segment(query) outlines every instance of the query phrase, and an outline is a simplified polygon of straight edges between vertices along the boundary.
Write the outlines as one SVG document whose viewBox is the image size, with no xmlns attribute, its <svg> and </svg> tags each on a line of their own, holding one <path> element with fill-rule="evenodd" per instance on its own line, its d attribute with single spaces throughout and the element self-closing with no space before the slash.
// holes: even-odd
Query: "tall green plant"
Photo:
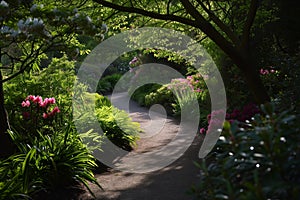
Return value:
<svg viewBox="0 0 300 200">
<path fill-rule="evenodd" d="M 44 193 L 51 195 L 56 192 L 57 189 L 66 188 L 81 183 L 93 194 L 88 185 L 87 181 L 91 182 L 101 187 L 94 176 L 92 170 L 97 166 L 95 160 L 74 130 L 70 127 L 61 132 L 55 132 L 50 135 L 43 135 L 43 133 L 39 133 L 39 137 L 31 137 L 30 143 L 25 142 L 22 138 L 22 133 L 19 133 L 11 131 L 9 132 L 11 137 L 17 146 L 20 153 L 12 156 L 0 164 L 1 177 L 0 188 L 1 193 L 0 197 L 6 198 L 23 197 L 27 197 L 28 196 L 38 198 L 38 196 Z"/>
</svg>

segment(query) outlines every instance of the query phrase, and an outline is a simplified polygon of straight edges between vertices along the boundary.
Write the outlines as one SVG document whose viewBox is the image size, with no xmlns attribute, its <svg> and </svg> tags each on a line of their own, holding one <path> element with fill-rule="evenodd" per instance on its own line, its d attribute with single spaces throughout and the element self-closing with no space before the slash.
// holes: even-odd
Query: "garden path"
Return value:
<svg viewBox="0 0 300 200">
<path fill-rule="evenodd" d="M 184 154 L 184 155 L 168 166 L 160 170 L 148 173 L 128 173 L 111 169 L 107 172 L 95 175 L 105 191 L 102 191 L 94 185 L 90 185 L 92 190 L 95 194 L 97 200 L 192 200 L 195 198 L 191 195 L 187 194 L 193 184 L 197 184 L 199 171 L 193 162 L 199 160 L 198 153 L 202 141 L 201 137 L 196 136 L 192 144 Z M 132 151 L 136 152 L 147 152 L 165 146 L 176 134 L 179 128 L 178 121 L 172 118 L 168 117 L 159 133 L 151 137 L 145 138 L 141 138 L 137 143 L 137 148 Z M 149 129 L 149 125 L 151 122 L 148 109 L 140 106 L 136 103 L 130 100 L 129 113 L 133 120 L 139 122 L 143 129 Z M 113 104 L 120 109 L 124 109 L 124 98 L 126 98 L 127 93 L 120 93 L 115 95 L 114 96 Z M 93 199 L 87 192 L 82 199 Z"/>
</svg>

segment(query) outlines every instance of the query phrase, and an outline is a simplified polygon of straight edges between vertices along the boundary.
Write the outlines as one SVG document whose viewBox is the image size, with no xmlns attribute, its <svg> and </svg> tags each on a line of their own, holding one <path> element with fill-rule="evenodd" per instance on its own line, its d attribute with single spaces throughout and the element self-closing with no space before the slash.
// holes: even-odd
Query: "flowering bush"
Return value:
<svg viewBox="0 0 300 200">
<path fill-rule="evenodd" d="M 199 183 L 198 187 L 193 187 L 192 192 L 200 199 L 295 199 L 299 199 L 300 195 L 300 175 L 299 171 L 300 163 L 299 154 L 300 156 L 299 135 L 299 119 L 300 118 L 287 111 L 277 114 L 276 115 L 273 107 L 269 105 L 262 107 L 263 113 L 256 115 L 252 121 L 240 122 L 236 121 L 233 123 L 226 122 L 222 134 L 212 152 L 198 165 L 201 169 L 201 174 L 199 177 Z"/>
<path fill-rule="evenodd" d="M 203 77 L 198 73 L 184 78 L 182 78 L 172 79 L 170 84 L 167 84 L 167 88 L 173 92 L 175 97 L 177 97 L 175 100 L 176 103 L 172 103 L 174 115 L 177 116 L 181 114 L 181 109 L 183 109 L 183 107 L 194 108 L 192 107 L 199 106 L 203 106 L 203 102 L 206 100 L 208 91 L 207 91 L 205 83 Z M 195 103 L 195 97 L 198 102 L 197 101 L 197 105 Z"/>
<path fill-rule="evenodd" d="M 200 134 L 202 134 L 209 133 L 211 129 L 217 125 L 219 126 L 222 122 L 220 121 L 220 117 L 225 115 L 225 118 L 228 122 L 233 123 L 234 121 L 245 122 L 250 120 L 257 114 L 261 113 L 260 108 L 259 110 L 258 106 L 253 103 L 250 103 L 246 105 L 241 109 L 235 109 L 230 113 L 223 113 L 226 111 L 222 110 L 212 111 L 211 114 L 207 115 L 207 122 L 208 124 L 207 131 L 205 127 L 200 128 Z"/>
<path fill-rule="evenodd" d="M 24 122 L 23 125 L 24 125 L 23 129 L 32 132 L 30 133 L 35 133 L 39 130 L 48 128 L 45 126 L 48 125 L 53 125 L 52 121 L 55 116 L 59 113 L 60 113 L 60 109 L 56 106 L 53 105 L 57 102 L 56 101 L 54 97 L 44 99 L 40 96 L 29 95 L 26 98 L 21 104 L 21 107 L 22 105 L 24 111 L 22 113 L 23 118 Z"/>
</svg>

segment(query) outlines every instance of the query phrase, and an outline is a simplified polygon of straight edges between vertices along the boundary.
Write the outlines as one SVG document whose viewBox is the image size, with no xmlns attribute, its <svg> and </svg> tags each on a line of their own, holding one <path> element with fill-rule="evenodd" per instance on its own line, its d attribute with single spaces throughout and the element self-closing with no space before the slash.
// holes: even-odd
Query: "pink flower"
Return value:
<svg viewBox="0 0 300 200">
<path fill-rule="evenodd" d="M 266 70 L 264 69 L 260 69 L 260 74 L 263 75 L 269 74 L 269 72 L 266 68 Z"/>
<path fill-rule="evenodd" d="M 49 116 L 53 117 L 56 113 L 60 113 L 60 111 L 58 107 L 56 106 L 49 114 Z"/>
<path fill-rule="evenodd" d="M 22 107 L 29 107 L 30 106 L 30 102 L 31 101 L 28 100 L 24 101 L 21 103 Z"/>
<path fill-rule="evenodd" d="M 227 121 L 231 124 L 236 120 L 230 119 Z"/>
<path fill-rule="evenodd" d="M 206 129 L 205 128 L 201 128 L 199 132 L 201 133 L 199 134 L 205 134 L 206 133 Z"/>
<path fill-rule="evenodd" d="M 48 102 L 51 104 L 55 104 L 56 102 L 55 98 L 53 97 L 52 97 L 48 99 Z"/>
<path fill-rule="evenodd" d="M 46 113 L 43 113 L 43 118 L 46 119 L 50 116 Z"/>
<path fill-rule="evenodd" d="M 135 64 L 138 60 L 137 56 L 136 58 L 135 56 L 129 63 L 129 65 L 131 65 Z"/>
<path fill-rule="evenodd" d="M 201 90 L 202 89 L 198 88 L 194 91 L 197 92 L 201 92 Z"/>
<path fill-rule="evenodd" d="M 41 96 L 36 96 L 33 100 L 33 102 L 37 104 L 41 104 L 42 102 L 43 101 Z"/>
<path fill-rule="evenodd" d="M 32 95 L 30 95 L 24 100 L 28 100 L 33 101 L 36 97 Z"/>
</svg>

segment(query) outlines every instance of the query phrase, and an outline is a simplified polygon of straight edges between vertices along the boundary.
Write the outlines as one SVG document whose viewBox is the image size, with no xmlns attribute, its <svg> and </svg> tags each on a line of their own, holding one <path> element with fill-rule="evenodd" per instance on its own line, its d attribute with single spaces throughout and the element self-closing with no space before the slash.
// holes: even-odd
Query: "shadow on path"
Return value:
<svg viewBox="0 0 300 200">
<path fill-rule="evenodd" d="M 91 189 L 95 194 L 97 200 L 194 200 L 193 196 L 187 194 L 193 184 L 197 184 L 199 171 L 193 162 L 199 161 L 198 154 L 203 139 L 199 136 L 196 136 L 192 144 L 184 154 L 176 161 L 163 169 L 149 173 L 138 174 L 122 172 L 114 170 L 101 174 L 97 174 L 96 176 L 100 184 L 104 189 L 104 191 L 99 190 L 96 186 L 91 185 Z M 145 152 L 165 146 L 174 136 L 178 130 L 178 121 L 168 117 L 162 130 L 157 134 L 152 137 L 146 138 L 142 138 L 138 143 L 138 147 L 133 151 L 140 152 Z M 148 110 L 139 106 L 134 102 L 130 102 L 130 115 L 134 121 L 140 122 L 142 128 L 148 124 L 150 120 L 148 114 Z M 117 107 L 122 109 L 122 99 L 124 94 L 122 93 L 117 96 L 120 100 L 120 105 L 113 104 Z M 83 199 L 93 199 L 91 196 Z"/>
</svg>

